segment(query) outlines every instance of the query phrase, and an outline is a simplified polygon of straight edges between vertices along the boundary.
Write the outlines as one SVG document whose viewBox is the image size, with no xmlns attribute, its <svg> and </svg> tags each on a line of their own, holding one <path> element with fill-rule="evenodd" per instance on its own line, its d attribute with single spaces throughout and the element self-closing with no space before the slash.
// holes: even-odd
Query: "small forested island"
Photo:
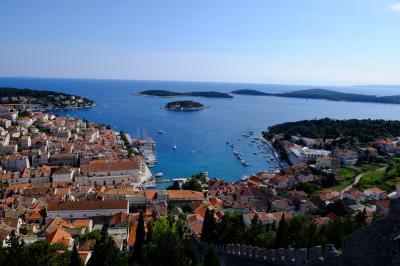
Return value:
<svg viewBox="0 0 400 266">
<path fill-rule="evenodd" d="M 400 95 L 387 96 L 367 95 L 350 93 L 346 93 L 329 90 L 323 89 L 310 89 L 306 90 L 302 90 L 289 92 L 279 93 L 268 93 L 256 90 L 240 90 L 232 91 L 232 94 L 246 95 L 259 96 L 266 96 L 289 97 L 295 98 L 316 99 L 322 99 L 334 101 L 364 102 L 381 103 L 396 104 L 400 104 Z"/>
<path fill-rule="evenodd" d="M 169 97 L 179 97 L 188 96 L 197 97 L 218 98 L 234 98 L 230 94 L 221 92 L 211 91 L 207 91 L 201 92 L 203 91 L 187 92 L 176 92 L 164 90 L 145 90 L 135 94 L 137 95 L 146 96 Z"/>
<path fill-rule="evenodd" d="M 43 90 L 24 89 L 5 87 L 0 87 L 0 103 L 4 105 L 10 105 L 15 106 L 16 109 L 20 109 L 18 106 L 25 106 L 22 109 L 32 110 L 51 109 L 60 109 L 79 108 L 83 108 L 95 106 L 95 102 L 86 98 L 74 95 L 63 93 L 51 91 Z"/>
<path fill-rule="evenodd" d="M 207 107 L 202 104 L 198 102 L 187 100 L 183 101 L 176 101 L 167 103 L 163 108 L 163 109 L 177 111 L 192 111 L 199 110 L 207 108 Z"/>
</svg>

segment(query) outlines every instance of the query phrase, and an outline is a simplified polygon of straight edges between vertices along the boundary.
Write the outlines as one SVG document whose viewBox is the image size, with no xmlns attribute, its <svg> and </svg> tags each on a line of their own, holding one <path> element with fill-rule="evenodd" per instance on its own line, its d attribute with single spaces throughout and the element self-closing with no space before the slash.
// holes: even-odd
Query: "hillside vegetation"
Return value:
<svg viewBox="0 0 400 266">
<path fill-rule="evenodd" d="M 367 119 L 361 120 L 356 119 L 342 120 L 337 120 L 326 118 L 325 119 L 313 120 L 306 120 L 295 122 L 290 122 L 279 124 L 269 127 L 267 132 L 263 132 L 265 137 L 270 138 L 274 135 L 279 134 L 284 134 L 287 139 L 292 135 L 300 135 L 304 137 L 328 139 L 334 139 L 343 136 L 356 138 L 361 142 L 366 142 L 373 141 L 379 138 L 392 137 L 400 136 L 400 121 L 376 120 Z"/>
</svg>

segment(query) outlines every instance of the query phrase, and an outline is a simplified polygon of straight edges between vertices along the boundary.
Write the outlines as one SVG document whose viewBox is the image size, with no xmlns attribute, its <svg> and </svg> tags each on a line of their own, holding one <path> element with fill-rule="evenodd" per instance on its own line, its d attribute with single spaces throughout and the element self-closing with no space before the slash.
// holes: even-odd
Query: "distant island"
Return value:
<svg viewBox="0 0 400 266">
<path fill-rule="evenodd" d="M 232 91 L 232 94 L 244 95 L 261 96 L 266 96 L 289 97 L 295 98 L 316 99 L 322 99 L 334 101 L 364 102 L 380 103 L 395 104 L 400 104 L 400 95 L 388 96 L 364 95 L 362 94 L 346 93 L 329 90 L 323 89 L 310 89 L 306 90 L 302 90 L 289 92 L 279 93 L 268 93 L 256 90 L 238 90 Z"/>
<path fill-rule="evenodd" d="M 163 109 L 177 111 L 192 111 L 199 110 L 207 108 L 207 107 L 202 104 L 198 102 L 186 100 L 184 101 L 176 101 L 167 103 L 163 108 L 162 106 Z"/>
<path fill-rule="evenodd" d="M 227 93 L 212 91 L 208 91 L 200 92 L 202 91 L 194 92 L 176 92 L 164 90 L 146 90 L 135 94 L 137 95 L 146 96 L 168 97 L 179 97 L 188 96 L 197 97 L 218 98 L 233 98 L 233 96 Z"/>
<path fill-rule="evenodd" d="M 95 106 L 95 102 L 86 98 L 74 95 L 52 91 L 27 89 L 27 88 L 22 89 L 7 87 L 0 87 L 0 104 L 5 105 L 9 105 L 14 106 L 15 109 L 21 109 L 22 104 L 24 109 L 32 110 L 51 109 L 59 109 L 82 108 L 90 107 Z"/>
</svg>

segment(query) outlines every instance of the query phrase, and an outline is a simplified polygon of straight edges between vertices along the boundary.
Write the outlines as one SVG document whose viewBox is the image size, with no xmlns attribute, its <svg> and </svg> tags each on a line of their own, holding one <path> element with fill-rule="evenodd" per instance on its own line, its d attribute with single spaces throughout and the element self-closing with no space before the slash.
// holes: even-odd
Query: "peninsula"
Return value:
<svg viewBox="0 0 400 266">
<path fill-rule="evenodd" d="M 35 110 L 52 109 L 60 109 L 83 108 L 95 106 L 95 102 L 86 98 L 79 96 L 63 93 L 51 91 L 43 90 L 23 89 L 7 87 L 0 87 L 0 102 L 3 106 L 7 105 L 15 109 L 26 109 L 31 111 Z"/>
<path fill-rule="evenodd" d="M 233 96 L 227 93 L 212 91 L 207 91 L 201 92 L 203 91 L 185 92 L 178 92 L 163 90 L 146 90 L 135 94 L 135 95 L 146 96 L 167 97 L 180 97 L 187 96 L 196 97 L 217 98 L 233 98 Z"/>
<path fill-rule="evenodd" d="M 163 109 L 177 111 L 194 111 L 203 109 L 208 108 L 202 104 L 198 102 L 186 100 L 187 101 L 176 101 L 167 103 L 163 108 Z"/>
<path fill-rule="evenodd" d="M 323 89 L 309 89 L 307 90 L 302 90 L 289 92 L 277 93 L 268 93 L 256 90 L 240 90 L 232 91 L 233 94 L 243 95 L 262 96 L 292 97 L 293 98 L 318 99 L 323 99 L 333 101 L 338 101 L 361 102 L 381 103 L 394 104 L 400 104 L 400 95 L 387 96 L 367 95 L 350 93 L 346 93 Z"/>
</svg>

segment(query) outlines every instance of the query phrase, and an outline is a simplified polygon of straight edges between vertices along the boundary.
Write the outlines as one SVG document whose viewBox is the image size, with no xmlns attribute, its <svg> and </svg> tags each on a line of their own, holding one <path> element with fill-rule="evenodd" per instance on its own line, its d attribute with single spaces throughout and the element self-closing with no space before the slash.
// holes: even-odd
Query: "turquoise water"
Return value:
<svg viewBox="0 0 400 266">
<path fill-rule="evenodd" d="M 102 80 L 24 78 L 0 78 L 0 86 L 23 87 L 39 89 L 46 89 L 80 95 L 95 100 L 98 106 L 89 109 L 59 112 L 60 115 L 69 115 L 108 124 L 117 130 L 123 130 L 134 136 L 139 132 L 145 132 L 156 140 L 158 164 L 151 169 L 153 173 L 163 172 L 166 178 L 185 177 L 201 171 L 207 171 L 211 177 L 218 177 L 229 181 L 236 180 L 244 175 L 268 169 L 270 164 L 262 154 L 252 154 L 259 149 L 248 139 L 238 140 L 245 131 L 254 131 L 256 137 L 271 125 L 282 122 L 328 117 L 341 119 L 348 118 L 369 118 L 400 119 L 400 105 L 336 102 L 321 100 L 312 100 L 269 97 L 236 96 L 232 99 L 214 99 L 183 97 L 182 99 L 193 99 L 201 102 L 211 108 L 196 112 L 176 112 L 159 109 L 171 99 L 130 95 L 136 92 L 149 89 L 160 89 L 180 91 L 209 90 L 227 92 L 237 89 L 255 89 L 273 92 L 309 88 L 313 87 L 273 85 L 214 83 L 145 81 Z M 346 89 L 358 92 L 386 94 L 396 94 L 397 90 L 393 88 L 356 87 Z M 243 167 L 233 154 L 234 149 L 242 151 L 245 159 L 250 163 L 250 167 Z M 234 140 L 235 149 L 225 144 L 225 139 Z M 161 128 L 167 133 L 163 135 L 155 133 Z M 175 139 L 178 147 L 177 152 L 172 149 Z"/>
</svg>

